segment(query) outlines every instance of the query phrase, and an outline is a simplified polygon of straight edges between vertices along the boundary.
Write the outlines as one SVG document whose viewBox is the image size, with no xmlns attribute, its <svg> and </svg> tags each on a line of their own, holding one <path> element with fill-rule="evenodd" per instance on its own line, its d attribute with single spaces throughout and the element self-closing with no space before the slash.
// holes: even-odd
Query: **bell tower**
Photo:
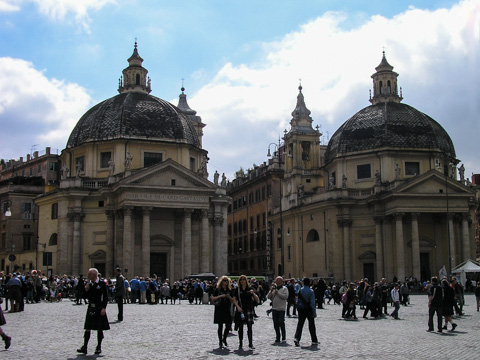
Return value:
<svg viewBox="0 0 480 360">
<path fill-rule="evenodd" d="M 315 190 L 315 188 L 319 187 L 322 180 L 320 173 L 321 160 L 320 155 L 320 138 L 321 134 L 318 125 L 315 130 L 312 126 L 313 121 L 310 115 L 311 111 L 306 106 L 301 84 L 298 88 L 297 103 L 295 108 L 291 114 L 292 118 L 290 122 L 291 127 L 289 131 L 285 130 L 285 134 L 283 138 L 285 149 L 285 158 L 284 193 L 286 196 L 297 193 L 302 195 Z"/>
</svg>

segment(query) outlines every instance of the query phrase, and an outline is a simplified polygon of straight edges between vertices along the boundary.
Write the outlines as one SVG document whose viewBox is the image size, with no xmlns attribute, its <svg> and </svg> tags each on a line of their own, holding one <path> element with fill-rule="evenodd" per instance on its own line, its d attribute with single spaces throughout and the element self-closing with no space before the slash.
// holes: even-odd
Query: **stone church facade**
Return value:
<svg viewBox="0 0 480 360">
<path fill-rule="evenodd" d="M 336 280 L 357 280 L 366 277 L 371 281 L 383 278 L 401 280 L 411 276 L 425 281 L 445 266 L 447 271 L 476 254 L 472 222 L 477 204 L 475 191 L 464 178 L 461 166 L 457 180 L 457 167 L 461 161 L 456 158 L 454 146 L 447 132 L 431 117 L 402 102 L 403 98 L 397 84 L 398 75 L 387 61 L 385 55 L 373 76 L 373 94 L 370 98 L 371 105 L 359 111 L 342 125 L 331 138 L 327 146 L 320 145 L 320 132 L 312 127 L 312 119 L 305 103 L 301 86 L 290 125 L 284 136 L 280 160 L 284 167 L 281 196 L 282 206 L 275 209 L 269 219 L 276 273 L 289 277 L 318 276 L 330 277 Z"/>
<path fill-rule="evenodd" d="M 62 165 L 59 188 L 35 199 L 39 209 L 39 238 L 47 243 L 46 250 L 54 253 L 52 266 L 54 274 L 85 274 L 90 267 L 96 267 L 106 276 L 112 276 L 114 267 L 119 266 L 128 277 L 157 275 L 162 278 L 178 279 L 192 274 L 205 273 L 224 274 L 227 270 L 226 213 L 229 200 L 224 188 L 209 181 L 207 168 L 208 152 L 202 148 L 203 122 L 188 105 L 183 87 L 177 106 L 151 95 L 151 84 L 136 45 L 119 82 L 119 94 L 92 107 L 78 122 L 60 156 Z"/>
</svg>

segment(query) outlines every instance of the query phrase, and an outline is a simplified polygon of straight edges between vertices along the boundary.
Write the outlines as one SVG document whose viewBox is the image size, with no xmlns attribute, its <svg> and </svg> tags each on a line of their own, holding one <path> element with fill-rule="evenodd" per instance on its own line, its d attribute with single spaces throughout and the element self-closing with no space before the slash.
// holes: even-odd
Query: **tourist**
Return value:
<svg viewBox="0 0 480 360">
<path fill-rule="evenodd" d="M 219 348 L 227 347 L 227 337 L 232 323 L 231 310 L 232 297 L 231 296 L 231 280 L 226 276 L 222 276 L 218 281 L 215 289 L 210 299 L 215 306 L 214 317 L 214 323 L 218 324 L 217 335 L 218 333 Z"/>
</svg>

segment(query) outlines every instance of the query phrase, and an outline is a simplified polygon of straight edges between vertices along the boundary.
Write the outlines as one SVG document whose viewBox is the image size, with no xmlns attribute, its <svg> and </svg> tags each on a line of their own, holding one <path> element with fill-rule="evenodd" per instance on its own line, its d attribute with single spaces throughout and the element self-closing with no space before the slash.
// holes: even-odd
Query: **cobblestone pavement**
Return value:
<svg viewBox="0 0 480 360">
<path fill-rule="evenodd" d="M 427 333 L 427 298 L 423 295 L 413 295 L 411 299 L 411 305 L 400 309 L 400 320 L 395 320 L 390 317 L 378 320 L 362 318 L 363 310 L 357 309 L 358 321 L 341 319 L 341 306 L 327 304 L 325 310 L 318 310 L 316 325 L 320 345 L 316 348 L 311 348 L 307 322 L 304 329 L 300 347 L 295 347 L 293 341 L 297 318 L 286 318 L 287 344 L 274 345 L 274 332 L 271 318 L 265 314 L 270 305 L 266 302 L 257 308 L 258 318 L 253 327 L 255 351 L 239 351 L 236 333 L 228 338 L 229 349 L 219 349 L 213 315 L 214 307 L 210 305 L 189 305 L 187 301 L 182 301 L 181 305 L 124 305 L 124 321 L 120 323 L 115 322 L 117 311 L 115 303 L 107 307 L 111 330 L 105 332 L 102 355 L 93 355 L 96 342 L 96 332 L 92 333 L 88 355 L 77 354 L 76 350 L 83 342 L 83 322 L 86 309 L 85 305 L 76 305 L 68 300 L 58 303 L 26 304 L 24 313 L 5 313 L 7 324 L 3 328 L 12 338 L 12 345 L 9 350 L 3 350 L 3 343 L 0 343 L 0 359 L 126 359 L 227 359 L 249 357 L 260 359 L 307 359 L 314 358 L 337 359 L 480 359 L 480 348 L 478 344 L 480 313 L 476 311 L 474 295 L 466 295 L 465 316 L 454 319 L 458 326 L 455 332 Z"/>
</svg>

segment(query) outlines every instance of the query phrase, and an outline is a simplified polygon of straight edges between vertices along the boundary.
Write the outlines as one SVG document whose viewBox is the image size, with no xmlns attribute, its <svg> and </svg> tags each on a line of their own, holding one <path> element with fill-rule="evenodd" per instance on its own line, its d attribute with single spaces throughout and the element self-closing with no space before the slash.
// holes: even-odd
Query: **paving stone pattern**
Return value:
<svg viewBox="0 0 480 360">
<path fill-rule="evenodd" d="M 239 351 L 236 332 L 228 338 L 229 349 L 218 349 L 216 326 L 213 322 L 214 307 L 210 305 L 189 305 L 187 301 L 182 301 L 180 305 L 149 305 L 129 304 L 124 306 L 124 322 L 115 322 L 117 313 L 116 304 L 109 304 L 107 310 L 112 330 L 106 331 L 101 355 L 93 355 L 96 343 L 96 332 L 92 332 L 87 355 L 77 354 L 76 350 L 83 343 L 83 324 L 86 309 L 85 305 L 75 305 L 70 300 L 54 303 L 26 304 L 24 313 L 5 313 L 7 324 L 3 328 L 12 338 L 12 344 L 9 350 L 3 350 L 3 342 L 0 343 L 0 359 L 122 359 L 229 359 L 249 357 L 257 359 L 311 359 L 315 358 L 332 359 L 436 359 L 479 359 L 480 313 L 476 311 L 475 297 L 469 293 L 466 297 L 465 315 L 454 319 L 458 326 L 456 332 L 426 333 L 428 316 L 426 295 L 412 295 L 410 307 L 401 307 L 399 314 L 400 320 L 395 320 L 390 317 L 378 320 L 362 318 L 363 310 L 357 309 L 358 320 L 342 320 L 340 305 L 326 305 L 324 310 L 319 310 L 316 321 L 317 333 L 320 343 L 318 348 L 311 347 L 307 321 L 304 328 L 300 347 L 294 347 L 293 338 L 297 322 L 297 318 L 286 318 L 287 344 L 274 345 L 275 337 L 271 317 L 267 317 L 268 302 L 257 308 L 258 318 L 253 327 L 255 351 Z M 248 344 L 245 331 L 244 343 Z"/>
</svg>

